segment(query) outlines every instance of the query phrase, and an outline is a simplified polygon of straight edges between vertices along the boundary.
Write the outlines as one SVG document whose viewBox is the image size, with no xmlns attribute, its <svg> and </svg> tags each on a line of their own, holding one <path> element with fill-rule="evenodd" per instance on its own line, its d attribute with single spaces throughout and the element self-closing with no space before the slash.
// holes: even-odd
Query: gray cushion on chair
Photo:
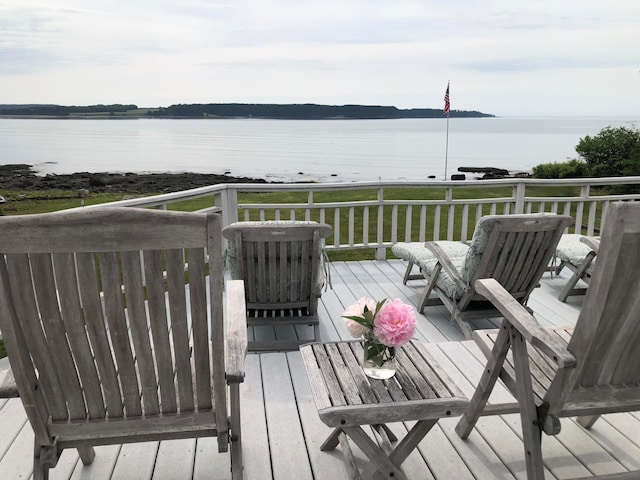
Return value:
<svg viewBox="0 0 640 480">
<path fill-rule="evenodd" d="M 477 224 L 471 241 L 468 245 L 461 242 L 445 241 L 433 242 L 438 244 L 448 255 L 453 265 L 459 273 L 466 286 L 468 286 L 478 267 L 488 242 L 488 233 L 483 227 L 483 217 Z M 436 282 L 439 288 L 446 293 L 447 296 L 453 299 L 458 299 L 464 292 L 464 288 L 459 285 L 445 271 L 441 269 Z M 423 273 L 431 275 L 437 263 L 433 255 L 431 259 L 424 261 L 420 264 Z"/>
<path fill-rule="evenodd" d="M 465 262 L 462 270 L 460 273 L 467 286 L 472 279 L 480 263 L 483 254 L 487 245 L 489 236 L 487 231 L 483 227 L 483 220 L 484 217 L 478 221 L 467 253 Z"/>
<path fill-rule="evenodd" d="M 435 257 L 433 253 L 425 247 L 425 242 L 398 242 L 392 246 L 392 251 L 394 255 L 401 259 L 409 261 L 419 266 L 426 262 L 435 261 Z M 461 242 L 447 241 L 441 241 L 439 242 L 435 242 L 441 245 L 447 244 L 446 248 L 449 256 L 454 257 L 466 255 L 469 246 Z"/>
<path fill-rule="evenodd" d="M 584 261 L 586 256 L 592 251 L 591 248 L 579 240 L 584 235 L 578 234 L 564 234 L 561 237 L 556 250 L 556 255 L 560 260 L 575 266 L 579 266 Z M 595 265 L 595 259 L 586 269 L 587 273 L 591 274 Z"/>
</svg>

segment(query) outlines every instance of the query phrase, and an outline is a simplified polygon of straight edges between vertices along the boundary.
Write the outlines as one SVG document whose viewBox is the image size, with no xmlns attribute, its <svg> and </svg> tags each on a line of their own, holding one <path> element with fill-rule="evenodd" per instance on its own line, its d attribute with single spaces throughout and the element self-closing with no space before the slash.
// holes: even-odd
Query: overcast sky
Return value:
<svg viewBox="0 0 640 480">
<path fill-rule="evenodd" d="M 132 103 L 144 107 L 166 106 L 177 103 L 297 103 L 394 105 L 401 108 L 442 108 L 447 81 L 451 81 L 451 109 L 477 110 L 498 115 L 640 115 L 640 0 L 236 0 L 223 1 L 193 0 L 0 0 L 0 103 L 51 103 L 69 105 Z"/>
</svg>

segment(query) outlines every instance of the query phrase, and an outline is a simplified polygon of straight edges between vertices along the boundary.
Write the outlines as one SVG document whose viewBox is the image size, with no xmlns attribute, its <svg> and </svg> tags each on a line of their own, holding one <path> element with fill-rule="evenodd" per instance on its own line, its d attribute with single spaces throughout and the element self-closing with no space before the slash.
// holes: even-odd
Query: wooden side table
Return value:
<svg viewBox="0 0 640 480">
<path fill-rule="evenodd" d="M 346 467 L 352 479 L 361 478 L 348 443 L 347 436 L 356 444 L 376 468 L 375 478 L 407 479 L 400 465 L 440 418 L 461 415 L 468 407 L 469 401 L 457 386 L 419 342 L 412 341 L 397 350 L 398 367 L 395 376 L 388 380 L 376 380 L 365 376 L 361 366 L 363 351 L 362 343 L 358 341 L 346 342 L 304 344 L 300 349 L 320 419 L 328 426 L 336 428 L 321 447 L 321 451 L 332 450 L 340 443 L 343 448 Z M 385 424 L 406 421 L 417 421 L 404 438 L 393 449 L 391 443 L 398 440 Z M 380 446 L 363 430 L 362 425 L 371 425 L 380 437 Z"/>
</svg>

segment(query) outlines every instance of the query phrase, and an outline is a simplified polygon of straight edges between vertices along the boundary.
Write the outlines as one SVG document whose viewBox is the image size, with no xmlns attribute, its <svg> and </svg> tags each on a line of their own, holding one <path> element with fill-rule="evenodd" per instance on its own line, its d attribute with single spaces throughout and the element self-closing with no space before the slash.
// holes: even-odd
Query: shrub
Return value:
<svg viewBox="0 0 640 480">
<path fill-rule="evenodd" d="M 620 127 L 615 128 L 610 126 L 601 130 L 599 134 L 594 136 L 584 136 L 576 146 L 576 151 L 585 161 L 588 167 L 589 176 L 598 177 L 640 175 L 640 131 L 634 128 Z"/>
<path fill-rule="evenodd" d="M 589 176 L 587 173 L 588 171 L 587 164 L 583 161 L 579 159 L 572 159 L 566 162 L 541 164 L 533 168 L 532 172 L 533 178 L 552 179 L 573 178 L 577 178 Z"/>
</svg>

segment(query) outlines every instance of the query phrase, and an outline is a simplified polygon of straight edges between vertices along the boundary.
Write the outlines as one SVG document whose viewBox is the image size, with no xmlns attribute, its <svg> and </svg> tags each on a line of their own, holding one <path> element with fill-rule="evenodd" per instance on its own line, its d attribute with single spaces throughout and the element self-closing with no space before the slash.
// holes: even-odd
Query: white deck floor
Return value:
<svg viewBox="0 0 640 480">
<path fill-rule="evenodd" d="M 243 445 L 245 458 L 245 478 L 283 480 L 346 479 L 339 448 L 332 452 L 321 452 L 319 447 L 331 430 L 318 420 L 299 352 L 248 355 L 246 366 L 247 376 L 242 388 Z M 460 440 L 454 432 L 456 419 L 441 420 L 404 464 L 406 473 L 413 479 L 526 479 L 518 415 L 483 418 L 467 441 Z M 57 467 L 51 471 L 51 479 L 184 479 L 191 478 L 230 479 L 227 455 L 217 453 L 215 439 L 199 439 L 98 447 L 95 462 L 84 468 L 75 450 L 65 451 Z M 548 479 L 560 479 L 640 469 L 640 413 L 607 414 L 588 432 L 571 419 L 564 419 L 561 433 L 555 437 L 544 437 L 543 446 Z M 410 286 L 402 286 L 403 261 L 374 262 L 337 262 L 331 264 L 332 290 L 323 293 L 321 304 L 321 333 L 323 340 L 349 339 L 340 316 L 345 307 L 363 295 L 377 299 L 398 297 L 414 304 L 418 301 L 423 285 L 422 281 L 410 282 Z M 417 337 L 424 342 L 465 392 L 471 396 L 484 359 L 472 342 L 465 341 L 461 333 L 451 324 L 443 307 L 429 307 L 426 311 L 427 317 L 420 317 Z M 31 477 L 33 436 L 20 400 L 0 400 L 0 479 L 25 479 Z M 545 274 L 541 287 L 534 292 L 529 304 L 543 324 L 565 324 L 575 322 L 582 302 L 582 297 L 570 297 L 565 305 L 555 299 L 565 280 Z M 292 329 L 279 331 L 277 336 L 297 334 Z M 400 432 L 407 430 L 405 424 L 394 424 L 393 428 Z M 273 331 L 260 334 L 269 337 Z"/>
</svg>

